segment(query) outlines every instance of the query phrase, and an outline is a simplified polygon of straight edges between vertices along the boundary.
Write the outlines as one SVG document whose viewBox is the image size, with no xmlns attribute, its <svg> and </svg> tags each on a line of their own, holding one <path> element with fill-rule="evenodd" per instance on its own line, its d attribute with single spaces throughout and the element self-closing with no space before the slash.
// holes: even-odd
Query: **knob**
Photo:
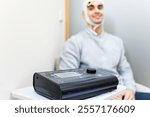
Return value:
<svg viewBox="0 0 150 117">
<path fill-rule="evenodd" d="M 92 68 L 88 68 L 86 72 L 90 74 L 96 74 L 96 69 Z"/>
</svg>

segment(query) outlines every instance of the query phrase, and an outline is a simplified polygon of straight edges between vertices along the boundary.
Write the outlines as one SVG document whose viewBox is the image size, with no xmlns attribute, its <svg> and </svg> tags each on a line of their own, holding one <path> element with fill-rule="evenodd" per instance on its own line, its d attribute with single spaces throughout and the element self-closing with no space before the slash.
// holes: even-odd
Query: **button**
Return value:
<svg viewBox="0 0 150 117">
<path fill-rule="evenodd" d="M 90 74 L 96 74 L 96 69 L 92 68 L 88 68 L 86 72 Z"/>
</svg>

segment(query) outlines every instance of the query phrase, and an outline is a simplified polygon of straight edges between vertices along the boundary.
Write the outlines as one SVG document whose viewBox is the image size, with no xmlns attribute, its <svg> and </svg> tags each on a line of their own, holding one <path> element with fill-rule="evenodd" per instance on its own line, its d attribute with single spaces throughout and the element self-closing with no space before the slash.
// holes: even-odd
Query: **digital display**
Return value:
<svg viewBox="0 0 150 117">
<path fill-rule="evenodd" d="M 53 74 L 60 78 L 64 78 L 75 77 L 81 76 L 82 75 L 76 72 L 66 72 L 64 73 L 59 73 Z"/>
</svg>

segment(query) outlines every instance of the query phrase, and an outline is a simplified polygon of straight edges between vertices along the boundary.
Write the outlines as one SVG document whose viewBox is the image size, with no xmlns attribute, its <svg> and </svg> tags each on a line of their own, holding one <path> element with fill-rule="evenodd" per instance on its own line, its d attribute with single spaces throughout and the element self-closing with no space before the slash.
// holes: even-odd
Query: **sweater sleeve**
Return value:
<svg viewBox="0 0 150 117">
<path fill-rule="evenodd" d="M 67 41 L 63 50 L 60 57 L 60 61 L 59 68 L 60 70 L 71 69 L 79 68 L 80 64 L 80 51 L 78 41 L 75 37 L 73 37 Z"/>
<path fill-rule="evenodd" d="M 127 59 L 125 55 L 125 51 L 122 40 L 121 42 L 121 52 L 120 61 L 118 66 L 118 70 L 120 77 L 123 81 L 124 85 L 129 89 L 133 89 L 131 90 L 135 91 L 135 81 L 133 77 L 133 73 L 129 63 L 128 63 Z"/>
</svg>

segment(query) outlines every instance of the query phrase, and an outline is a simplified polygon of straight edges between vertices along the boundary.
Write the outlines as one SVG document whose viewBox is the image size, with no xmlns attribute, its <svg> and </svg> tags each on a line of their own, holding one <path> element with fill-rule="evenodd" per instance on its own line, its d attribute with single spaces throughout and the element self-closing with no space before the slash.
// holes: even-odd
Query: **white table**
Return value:
<svg viewBox="0 0 150 117">
<path fill-rule="evenodd" d="M 40 95 L 35 92 L 32 86 L 28 87 L 22 88 L 21 89 L 17 89 L 11 92 L 11 95 L 13 99 L 28 100 L 49 100 L 49 99 L 44 97 Z M 121 85 L 118 85 L 116 90 L 114 90 L 114 91 L 103 94 L 90 98 L 86 99 L 87 100 L 101 100 L 108 99 L 112 99 L 112 97 L 119 94 L 120 93 L 121 93 L 126 90 L 126 87 Z"/>
</svg>

